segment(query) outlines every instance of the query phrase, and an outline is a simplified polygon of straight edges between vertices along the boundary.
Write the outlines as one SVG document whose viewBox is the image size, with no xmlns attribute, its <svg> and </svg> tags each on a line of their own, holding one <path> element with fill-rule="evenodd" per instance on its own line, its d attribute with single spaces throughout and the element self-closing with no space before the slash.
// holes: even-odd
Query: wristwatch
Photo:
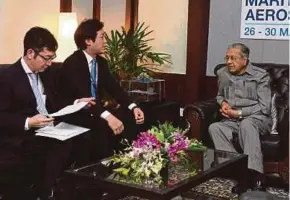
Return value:
<svg viewBox="0 0 290 200">
<path fill-rule="evenodd" d="M 242 119 L 242 110 L 238 110 L 237 112 L 239 120 L 240 119 Z"/>
</svg>

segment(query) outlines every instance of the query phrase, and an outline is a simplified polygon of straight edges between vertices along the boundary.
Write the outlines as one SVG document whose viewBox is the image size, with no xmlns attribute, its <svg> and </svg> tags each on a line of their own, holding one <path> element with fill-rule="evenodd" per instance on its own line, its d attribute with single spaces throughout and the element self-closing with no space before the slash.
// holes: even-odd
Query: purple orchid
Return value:
<svg viewBox="0 0 290 200">
<path fill-rule="evenodd" d="M 177 162 L 178 160 L 177 154 L 180 150 L 181 151 L 188 149 L 188 148 L 190 141 L 183 135 L 179 133 L 176 133 L 174 137 L 174 139 L 173 143 L 168 146 L 167 151 L 168 154 L 172 162 Z"/>
<path fill-rule="evenodd" d="M 161 148 L 161 144 L 156 137 L 150 133 L 146 132 L 141 132 L 136 141 L 133 141 L 133 148 L 144 148 L 159 149 Z"/>
</svg>

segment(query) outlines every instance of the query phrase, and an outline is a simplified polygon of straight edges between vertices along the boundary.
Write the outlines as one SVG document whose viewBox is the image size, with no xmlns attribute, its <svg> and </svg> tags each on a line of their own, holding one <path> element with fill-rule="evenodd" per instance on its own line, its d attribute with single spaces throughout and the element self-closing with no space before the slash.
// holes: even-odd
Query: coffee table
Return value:
<svg viewBox="0 0 290 200">
<path fill-rule="evenodd" d="M 166 183 L 160 185 L 140 184 L 129 182 L 125 182 L 119 179 L 115 179 L 113 175 L 113 169 L 102 164 L 110 158 L 108 158 L 96 163 L 76 169 L 71 169 L 66 171 L 66 178 L 72 189 L 75 184 L 80 184 L 93 185 L 100 188 L 103 191 L 110 193 L 118 194 L 120 196 L 136 196 L 151 199 L 161 200 L 170 199 L 183 193 L 188 191 L 192 188 L 212 178 L 224 175 L 231 171 L 237 171 L 239 182 L 246 187 L 247 177 L 247 155 L 214 150 L 212 148 L 205 151 L 190 151 L 190 157 L 191 161 L 195 162 L 198 168 L 196 174 L 189 173 L 185 174 L 186 170 L 179 167 L 169 170 L 168 177 L 168 181 L 163 181 Z"/>
</svg>

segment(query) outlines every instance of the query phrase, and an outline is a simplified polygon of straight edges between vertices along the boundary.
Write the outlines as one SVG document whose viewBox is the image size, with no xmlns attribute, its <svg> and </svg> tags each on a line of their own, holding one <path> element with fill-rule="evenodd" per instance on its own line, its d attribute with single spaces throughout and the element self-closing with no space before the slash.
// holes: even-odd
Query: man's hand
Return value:
<svg viewBox="0 0 290 200">
<path fill-rule="evenodd" d="M 229 118 L 239 118 L 240 117 L 239 112 L 238 110 L 230 109 L 229 108 L 228 113 Z"/>
<path fill-rule="evenodd" d="M 84 98 L 78 99 L 78 102 L 88 102 L 88 103 L 85 108 L 90 108 L 91 106 L 97 104 L 95 102 L 95 98 L 93 97 L 88 97 Z"/>
<path fill-rule="evenodd" d="M 123 124 L 119 119 L 114 116 L 115 115 L 110 114 L 106 119 L 110 128 L 112 129 L 115 135 L 117 135 L 122 134 L 120 133 L 124 130 L 124 126 Z"/>
<path fill-rule="evenodd" d="M 29 128 L 36 127 L 42 127 L 46 126 L 50 124 L 54 121 L 54 118 L 49 118 L 40 114 L 38 114 L 28 119 L 28 126 Z"/>
<path fill-rule="evenodd" d="M 138 107 L 136 107 L 133 109 L 133 113 L 136 121 L 136 124 L 143 124 L 144 122 L 144 114 L 142 110 Z"/>
<path fill-rule="evenodd" d="M 225 102 L 224 101 L 220 110 L 221 113 L 224 117 L 233 119 L 234 118 L 238 118 L 240 117 L 239 112 L 238 110 L 231 109 L 229 105 Z"/>
<path fill-rule="evenodd" d="M 227 102 L 223 101 L 221 105 L 221 109 L 220 110 L 221 114 L 225 117 L 230 118 L 230 115 L 229 117 L 228 113 L 231 108 Z"/>
</svg>

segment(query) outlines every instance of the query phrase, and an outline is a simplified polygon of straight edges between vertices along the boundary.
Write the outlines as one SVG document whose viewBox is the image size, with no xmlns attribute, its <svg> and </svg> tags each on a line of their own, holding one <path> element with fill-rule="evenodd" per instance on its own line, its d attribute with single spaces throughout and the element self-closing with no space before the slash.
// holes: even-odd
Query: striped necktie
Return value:
<svg viewBox="0 0 290 200">
<path fill-rule="evenodd" d="M 37 109 L 40 114 L 44 115 L 48 115 L 48 113 L 46 109 L 45 104 L 39 89 L 38 86 L 38 74 L 36 73 L 29 73 L 29 77 L 31 78 L 32 88 L 33 91 L 36 99 L 37 105 Z"/>
<path fill-rule="evenodd" d="M 98 68 L 97 63 L 95 58 L 90 62 L 92 62 L 91 67 L 91 93 L 92 97 L 96 97 L 97 95 L 97 84 Z"/>
</svg>

